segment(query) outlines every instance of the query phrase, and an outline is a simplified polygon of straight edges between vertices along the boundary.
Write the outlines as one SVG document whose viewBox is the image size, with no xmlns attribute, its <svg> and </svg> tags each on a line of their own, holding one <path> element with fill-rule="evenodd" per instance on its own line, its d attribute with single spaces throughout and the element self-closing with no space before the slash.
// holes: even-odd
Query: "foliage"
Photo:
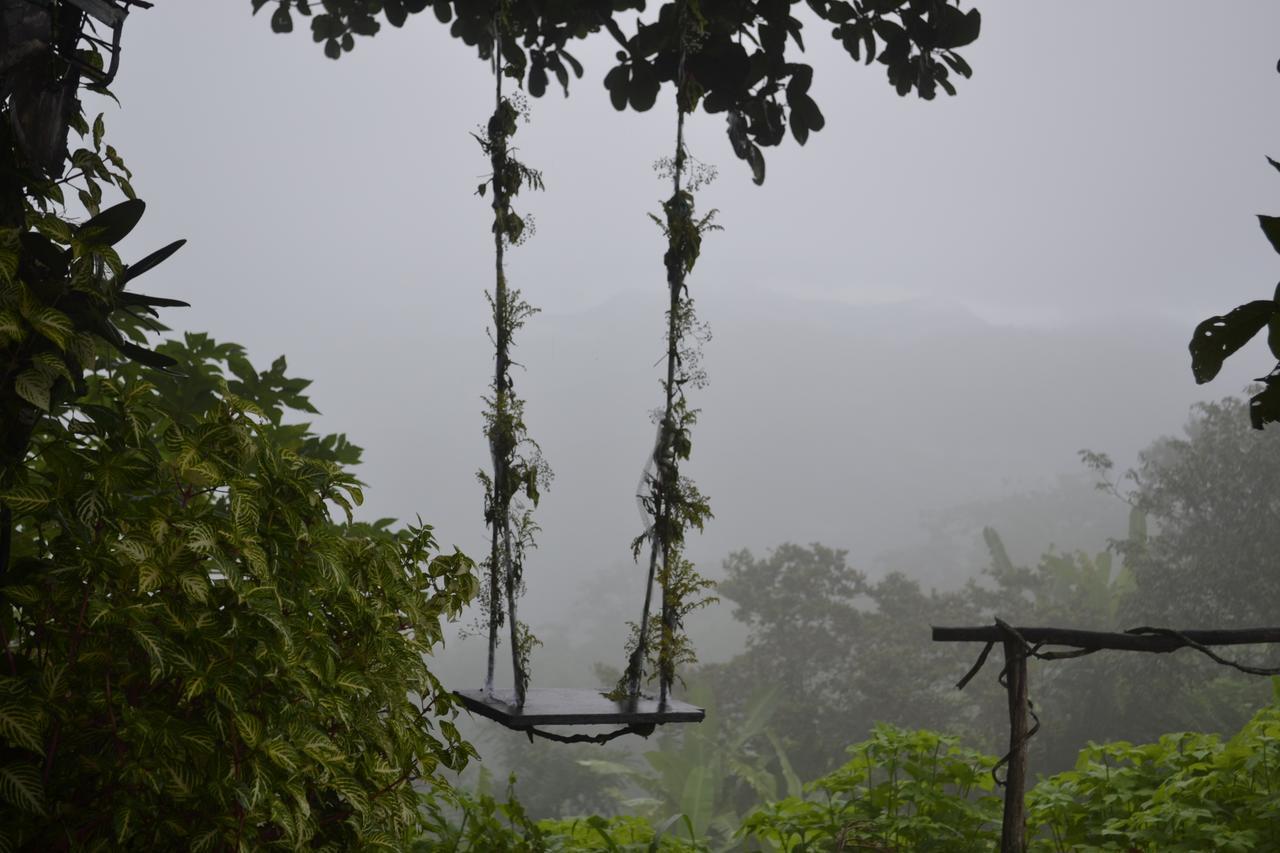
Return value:
<svg viewBox="0 0 1280 853">
<path fill-rule="evenodd" d="M 461 554 L 437 554 L 431 529 L 421 524 L 392 533 L 387 519 L 372 525 L 351 523 L 349 512 L 362 499 L 358 482 L 335 460 L 359 455 L 342 437 L 319 438 L 280 419 L 293 406 L 314 412 L 282 360 L 258 373 L 235 347 L 192 336 L 160 347 L 194 380 L 186 396 L 132 364 L 108 358 L 88 380 L 88 396 L 62 417 L 47 420 L 35 437 L 33 461 L 2 496 L 15 513 L 14 562 L 2 585 L 0 679 L 0 796 L 6 804 L 2 849 L 339 849 L 407 846 L 421 822 L 413 780 L 439 785 L 438 768 L 460 768 L 474 752 L 451 724 L 452 701 L 423 660 L 442 639 L 441 619 L 456 615 L 476 590 L 472 564 Z M 344 525 L 330 520 L 330 504 L 349 514 Z M 260 394 L 258 402 L 236 394 L 231 385 Z"/>
<path fill-rule="evenodd" d="M 313 16 L 313 0 L 251 0 L 254 13 L 270 5 L 273 31 L 291 32 L 295 14 L 311 18 L 312 36 L 334 60 L 355 47 L 355 36 L 375 36 L 384 21 L 396 27 L 430 8 L 439 22 L 449 25 L 452 36 L 475 48 L 484 60 L 492 56 L 495 30 L 502 33 L 501 51 L 507 61 L 507 72 L 537 98 L 546 92 L 549 71 L 567 94 L 571 74 L 580 78 L 585 70 L 568 49 L 569 42 L 606 31 L 617 44 L 616 63 L 603 77 L 615 109 L 652 109 L 663 82 L 679 90 L 689 112 L 701 104 L 706 112 L 727 114 L 730 141 L 736 155 L 748 163 L 758 184 L 765 177 L 761 147 L 780 145 L 788 129 L 800 145 L 826 124 L 819 106 L 810 93 L 814 67 L 797 60 L 805 46 L 799 0 L 747 3 L 724 0 L 675 1 L 661 5 L 654 20 L 634 20 L 635 34 L 627 36 L 621 26 L 646 7 L 642 0 L 572 0 L 548 4 L 523 2 L 483 3 L 466 0 L 326 0 Z M 954 96 L 953 74 L 968 78 L 973 72 L 958 50 L 976 41 L 982 20 L 977 9 L 961 10 L 959 0 L 806 0 L 809 14 L 838 41 L 853 60 L 881 64 L 896 92 L 933 100 L 939 88 Z M 680 79 L 686 27 L 678 8 L 687 5 L 701 26 L 698 46 L 687 58 L 687 79 Z"/>
<path fill-rule="evenodd" d="M 629 810 L 621 805 L 615 790 L 597 775 L 586 770 L 580 763 L 583 759 L 625 762 L 632 753 L 624 751 L 625 741 L 614 741 L 618 748 L 592 743 L 565 744 L 537 738 L 531 741 L 517 734 L 502 730 L 496 732 L 492 741 L 476 739 L 475 745 L 486 761 L 496 767 L 518 769 L 518 778 L 514 792 L 531 816 L 537 819 L 557 818 L 588 814 L 610 815 Z M 545 780 L 555 780 L 555 784 L 547 784 Z"/>
<path fill-rule="evenodd" d="M 1275 507 L 1280 494 L 1280 437 L 1250 430 L 1245 425 L 1246 403 L 1237 397 L 1195 405 L 1183 436 L 1161 438 L 1140 454 L 1138 465 L 1122 477 L 1131 487 L 1121 495 L 1150 520 L 1152 534 L 1138 530 L 1116 545 L 1133 571 L 1140 595 L 1132 601 L 1124 618 L 1180 627 L 1240 627 L 1270 623 L 1280 605 L 1280 580 L 1270 568 L 1280 543 L 1275 524 Z M 1094 467 L 1110 488 L 1111 461 L 1103 454 L 1093 454 Z"/>
<path fill-rule="evenodd" d="M 1210 850 L 1263 851 L 1275 849 L 1275 825 L 1280 819 L 1280 680 L 1272 683 L 1276 699 L 1230 738 L 1184 732 L 1162 736 L 1150 744 L 1094 743 L 1079 752 L 1073 769 L 1040 779 L 1028 794 L 1029 853 L 1123 850 L 1139 853 Z M 994 848 L 999 841 L 1003 793 L 993 783 L 994 756 L 972 749 L 953 736 L 880 723 L 868 739 L 847 748 L 847 763 L 784 797 L 766 796 L 736 825 L 734 849 L 790 851 L 872 850 L 887 853 L 963 853 Z M 508 787 L 505 803 L 484 792 L 448 794 L 451 812 L 441 807 L 442 796 L 428 798 L 432 828 L 414 850 L 503 851 L 673 851 L 718 849 L 715 836 L 698 834 L 694 817 L 680 813 L 659 823 L 640 816 L 531 821 Z"/>
<path fill-rule="evenodd" d="M 169 360 L 138 346 L 137 326 L 147 321 L 129 312 L 154 313 L 157 306 L 181 306 L 185 302 L 126 292 L 128 283 L 169 257 L 184 241 L 178 241 L 127 267 L 112 248 L 129 233 L 146 208 L 131 188 L 132 174 L 115 148 L 105 142 L 106 127 L 101 113 L 90 123 L 77 96 L 81 81 L 80 70 L 65 59 L 78 49 L 83 12 L 64 5 L 52 10 L 34 9 L 26 16 L 8 22 L 0 39 L 7 67 L 0 83 L 0 310 L 0 357 L 5 365 L 0 380 L 0 488 L 6 488 L 25 457 L 32 432 L 40 419 L 84 393 L 84 371 L 91 369 L 96 341 L 105 341 L 122 353 L 154 366 L 168 366 Z M 104 185 L 117 187 L 128 200 L 106 210 L 101 209 Z M 67 188 L 92 218 L 79 224 L 67 213 Z M 102 59 L 91 42 L 79 58 L 86 67 L 102 68 Z M 0 512 L 3 542 L 7 544 L 12 511 L 7 505 Z M 8 562 L 7 546 L 0 544 L 0 575 Z M 73 129 L 82 142 L 69 152 L 68 136 Z M 89 89 L 110 96 L 95 83 Z"/>
<path fill-rule="evenodd" d="M 817 544 L 808 547 L 785 543 L 761 558 L 742 550 L 727 558 L 718 590 L 735 604 L 734 616 L 751 630 L 746 651 L 729 662 L 701 667 L 697 676 L 710 682 L 721 699 L 721 712 L 736 723 L 746 716 L 741 699 L 767 684 L 778 688 L 778 704 L 771 723 L 799 774 L 809 779 L 833 769 L 841 754 L 831 744 L 856 742 L 866 736 L 876 720 L 891 719 L 905 725 L 939 728 L 955 727 L 974 715 L 975 696 L 989 699 L 982 684 L 974 694 L 956 692 L 952 685 L 967 664 L 954 648 L 928 642 L 928 625 L 985 619 L 977 605 L 962 592 L 923 591 L 916 582 L 894 573 L 874 583 L 847 563 L 847 553 Z"/>
<path fill-rule="evenodd" d="M 1280 812 L 1280 706 L 1274 704 L 1258 712 L 1236 735 L 1225 742 L 1215 734 L 1181 733 L 1162 736 L 1158 742 L 1142 745 L 1119 742 L 1090 746 L 1081 752 L 1075 768 L 1038 783 L 1029 795 L 1029 827 L 1040 830 L 1041 838 L 1034 849 L 1059 852 L 1096 850 L 1177 851 L 1219 850 L 1244 851 L 1273 849 Z"/>
<path fill-rule="evenodd" d="M 657 826 L 642 817 L 603 817 L 595 815 L 583 818 L 534 821 L 514 795 L 515 775 L 509 777 L 505 800 L 500 802 L 488 792 L 487 780 L 482 774 L 482 784 L 474 794 L 455 789 L 444 796 L 424 797 L 425 808 L 430 816 L 428 833 L 411 847 L 411 853 L 423 853 L 444 849 L 461 853 L 556 853 L 572 851 L 616 851 L 620 853 L 700 853 L 707 848 L 698 841 L 687 820 L 672 820 Z M 686 830 L 687 839 L 673 831 Z"/>
<path fill-rule="evenodd" d="M 764 805 L 744 819 L 741 834 L 777 849 L 796 851 L 851 849 L 931 851 L 970 851 L 988 847 L 998 836 L 1001 801 L 991 794 L 994 784 L 990 774 L 995 759 L 959 745 L 958 739 L 927 731 L 910 732 L 887 724 L 876 725 L 870 739 L 847 749 L 852 758 L 839 769 L 806 786 L 807 798 L 793 797 Z"/>
<path fill-rule="evenodd" d="M 148 319 L 131 312 L 155 313 L 156 306 L 184 306 L 185 302 L 126 291 L 127 284 L 171 256 L 185 241 L 174 242 L 131 265 L 124 265 L 113 247 L 135 227 L 146 206 L 134 197 L 103 211 L 97 208 L 102 191 L 93 174 L 119 182 L 132 194 L 124 178 L 101 164 L 102 125 L 100 116 L 93 131 L 95 151 L 80 149 L 74 156 L 91 191 L 81 189 L 82 201 L 95 215 L 79 225 L 69 220 L 61 204 L 63 197 L 59 184 L 29 178 L 34 206 L 28 203 L 22 227 L 0 228 L 0 357 L 5 365 L 0 386 L 0 485 L 6 484 L 25 456 L 32 431 L 40 419 L 84 393 L 84 372 L 92 368 L 96 341 L 106 341 L 119 352 L 155 367 L 170 367 L 172 360 L 141 347 L 137 327 Z M 120 160 L 108 146 L 110 159 Z"/>
<path fill-rule="evenodd" d="M 1252 301 L 1236 307 L 1225 315 L 1213 316 L 1201 322 L 1194 331 L 1189 347 L 1191 353 L 1193 374 L 1198 385 L 1210 381 L 1217 375 L 1226 359 L 1236 352 L 1265 327 L 1269 330 L 1267 340 L 1273 356 L 1280 360 L 1280 284 L 1273 299 Z M 1268 375 L 1259 379 L 1264 387 L 1249 400 L 1249 419 L 1253 429 L 1262 430 L 1267 423 L 1280 422 L 1280 361 Z M 1258 214 L 1261 231 L 1276 251 L 1280 254 L 1280 217 Z M 1280 172 L 1280 162 L 1267 157 L 1269 164 Z"/>
</svg>

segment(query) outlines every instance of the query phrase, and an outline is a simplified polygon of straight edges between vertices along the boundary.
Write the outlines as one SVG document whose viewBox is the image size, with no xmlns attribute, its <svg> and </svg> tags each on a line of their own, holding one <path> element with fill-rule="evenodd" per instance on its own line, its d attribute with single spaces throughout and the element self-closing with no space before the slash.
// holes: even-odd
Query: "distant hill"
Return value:
<svg viewBox="0 0 1280 853">
<path fill-rule="evenodd" d="M 1000 526 L 1017 560 L 1034 562 L 1041 546 L 1101 548 L 1110 532 L 1104 520 L 1113 511 L 1104 497 L 1076 534 L 1065 518 L 1045 519 L 1039 547 L 1030 521 L 999 517 L 1001 501 L 1019 493 L 1051 491 L 1062 475 L 1079 476 L 1078 449 L 1107 450 L 1123 466 L 1155 437 L 1179 430 L 1193 401 L 1240 390 L 1249 375 L 1221 378 L 1209 395 L 1192 383 L 1185 350 L 1189 328 L 1158 319 L 1050 328 L 997 326 L 959 308 L 910 303 L 859 305 L 800 300 L 780 294 L 713 289 L 698 299 L 701 316 L 712 325 L 704 359 L 711 383 L 691 396 L 701 409 L 690 472 L 710 498 L 717 518 L 690 545 L 690 554 L 711 574 L 728 552 L 745 546 L 759 552 L 786 540 L 848 548 L 853 564 L 877 570 L 907 567 L 931 584 L 957 584 L 982 559 L 980 529 L 985 522 Z M 543 531 L 526 573 L 531 589 L 523 612 L 531 621 L 565 622 L 564 593 L 631 565 L 627 545 L 641 528 L 633 493 L 655 433 L 648 414 L 660 401 L 661 289 L 618 297 L 578 314 L 536 316 L 522 333 L 516 356 L 528 369 L 516 379 L 528 402 L 527 423 L 557 475 L 537 515 Z M 478 413 L 488 374 L 488 342 L 475 330 L 425 329 L 411 380 L 424 394 L 409 409 L 382 412 L 383 397 L 369 397 L 357 423 L 343 424 L 368 451 L 360 474 L 371 485 L 365 518 L 419 511 L 443 540 L 482 556 L 485 541 L 476 471 L 486 460 Z M 974 526 L 969 551 L 937 545 L 965 538 L 964 524 Z M 619 584 L 641 585 L 637 571 L 616 576 Z M 350 394 L 360 394 L 359 377 L 344 377 Z M 1245 353 L 1238 363 L 1260 365 L 1266 358 Z M 953 552 L 955 564 L 923 565 Z M 1123 530 L 1123 513 L 1115 508 L 1115 535 Z"/>
</svg>

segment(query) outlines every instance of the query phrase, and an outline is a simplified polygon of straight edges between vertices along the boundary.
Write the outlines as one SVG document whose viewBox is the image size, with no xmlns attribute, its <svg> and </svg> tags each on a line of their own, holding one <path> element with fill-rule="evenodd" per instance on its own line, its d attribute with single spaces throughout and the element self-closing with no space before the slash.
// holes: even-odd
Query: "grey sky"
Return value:
<svg viewBox="0 0 1280 853">
<path fill-rule="evenodd" d="M 921 511 L 1040 485 L 1076 467 L 1075 450 L 1090 446 L 1127 460 L 1153 437 L 1178 429 L 1191 401 L 1233 393 L 1270 365 L 1264 346 L 1254 343 L 1206 390 L 1193 386 L 1184 345 L 1198 319 L 1270 293 L 1280 267 L 1252 216 L 1280 209 L 1280 178 L 1262 158 L 1280 155 L 1280 3 L 994 1 L 982 3 L 983 35 L 965 54 L 976 71 L 957 96 L 928 103 L 896 96 L 879 66 L 857 67 L 819 27 L 805 29 L 827 127 L 806 145 L 767 150 L 768 181 L 759 189 L 729 150 L 720 117 L 699 114 L 691 125 L 692 152 L 721 172 L 698 199 L 727 230 L 709 237 L 691 283 L 713 332 L 693 469 L 718 516 L 692 553 L 710 569 L 732 548 L 820 540 L 867 560 L 915 534 Z M 107 133 L 133 168 L 150 213 L 125 248 L 126 260 L 180 236 L 191 242 L 146 288 L 193 302 L 172 324 L 245 344 L 260 365 L 285 352 L 293 373 L 313 379 L 319 430 L 344 431 L 366 450 L 367 516 L 424 517 L 443 539 L 479 555 L 484 539 L 475 469 L 486 461 L 478 413 L 489 367 L 484 289 L 492 284 L 488 205 L 472 194 L 488 167 L 469 134 L 492 110 L 488 69 L 428 15 L 329 62 L 305 32 L 277 37 L 244 0 L 167 4 L 131 15 Z M 651 435 L 646 412 L 657 403 L 663 298 L 662 237 L 645 216 L 665 193 L 651 165 L 670 150 L 674 120 L 668 99 L 648 114 L 614 113 L 601 84 L 612 51 L 603 38 L 578 52 L 588 71 L 567 100 L 550 92 L 516 136 L 523 160 L 544 171 L 549 191 L 519 198 L 537 220 L 536 238 L 510 255 L 510 279 L 544 310 L 522 337 L 530 426 L 558 475 L 541 514 L 544 544 L 529 572 L 576 584 L 628 562 L 626 544 L 639 528 L 632 495 Z M 553 620 L 545 581 L 526 612 Z"/>
</svg>

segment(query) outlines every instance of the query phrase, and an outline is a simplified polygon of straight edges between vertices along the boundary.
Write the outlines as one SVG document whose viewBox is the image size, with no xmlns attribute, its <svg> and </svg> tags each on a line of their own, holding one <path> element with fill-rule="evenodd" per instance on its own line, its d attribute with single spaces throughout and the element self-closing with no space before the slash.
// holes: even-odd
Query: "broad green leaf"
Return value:
<svg viewBox="0 0 1280 853">
<path fill-rule="evenodd" d="M 0 766 L 0 798 L 23 811 L 43 815 L 44 809 L 45 795 L 39 769 L 33 764 L 11 761 Z"/>
<path fill-rule="evenodd" d="M 106 209 L 81 225 L 76 235 L 82 243 L 100 246 L 113 246 L 125 238 L 139 222 L 145 210 L 145 203 L 137 199 L 130 199 Z"/>
<path fill-rule="evenodd" d="M 202 574 L 195 572 L 185 572 L 178 577 L 178 585 L 188 599 L 194 602 L 203 602 L 207 601 L 210 587 L 207 578 Z"/>
<path fill-rule="evenodd" d="M 51 401 L 51 391 L 53 380 L 50 376 L 35 369 L 28 369 L 18 374 L 14 382 L 14 390 L 23 399 L 45 412 L 49 412 Z"/>
<path fill-rule="evenodd" d="M 16 513 L 23 514 L 33 513 L 47 506 L 53 501 L 53 497 L 48 491 L 41 487 L 28 485 L 29 486 L 19 486 L 0 494 L 0 498 Z"/>
<path fill-rule="evenodd" d="M 0 310 L 0 335 L 6 336 L 15 342 L 19 342 L 25 338 L 27 333 L 18 315 L 13 311 L 9 309 Z"/>
<path fill-rule="evenodd" d="M 38 718 L 31 707 L 25 707 L 21 701 L 0 695 L 0 735 L 11 743 L 40 754 L 44 753 Z"/>
<path fill-rule="evenodd" d="M 257 746 L 262 737 L 263 729 L 261 720 L 254 714 L 247 712 L 236 711 L 233 715 L 237 730 L 244 741 L 251 748 Z"/>
<path fill-rule="evenodd" d="M 146 256 L 133 264 L 126 266 L 121 277 L 122 285 L 144 274 L 165 261 L 185 245 L 186 239 L 179 239 Z M 159 297 L 148 297 L 138 294 L 130 294 L 134 300 L 140 300 L 142 304 L 166 304 L 167 301 L 158 301 Z M 149 303 L 145 300 L 157 300 Z M 184 305 L 187 303 L 178 303 Z"/>
<path fill-rule="evenodd" d="M 695 835 L 699 837 L 705 834 L 708 825 L 713 817 L 716 795 L 718 768 L 714 766 L 717 762 L 695 766 L 686 779 L 679 801 L 681 812 L 689 818 Z"/>
<path fill-rule="evenodd" d="M 145 593 L 158 589 L 163 584 L 163 571 L 153 563 L 143 563 L 138 570 L 138 592 Z"/>
</svg>

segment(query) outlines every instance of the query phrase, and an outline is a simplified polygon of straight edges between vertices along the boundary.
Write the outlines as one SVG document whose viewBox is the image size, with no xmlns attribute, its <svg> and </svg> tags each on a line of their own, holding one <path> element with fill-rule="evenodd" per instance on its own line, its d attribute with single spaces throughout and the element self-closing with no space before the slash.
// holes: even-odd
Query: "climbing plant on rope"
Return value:
<svg viewBox="0 0 1280 853">
<path fill-rule="evenodd" d="M 696 660 L 682 625 L 686 614 L 715 600 L 705 594 L 713 584 L 698 574 L 683 552 L 685 534 L 690 528 L 701 530 L 712 514 L 708 501 L 679 467 L 692 453 L 691 432 L 698 413 L 687 402 L 686 389 L 705 385 L 705 375 L 700 366 L 700 344 L 705 338 L 705 327 L 698 323 L 686 280 L 699 255 L 703 232 L 719 228 L 714 223 L 715 210 L 697 219 L 693 190 L 710 176 L 706 171 L 685 182 L 692 163 L 684 142 L 685 115 L 695 109 L 703 93 L 697 81 L 686 74 L 686 59 L 697 50 L 706 26 L 695 0 L 682 0 L 677 5 L 676 138 L 673 158 L 659 163 L 660 170 L 670 172 L 673 194 L 663 204 L 663 217 L 651 216 L 668 238 L 664 261 L 668 294 L 664 406 L 657 414 L 658 427 L 653 454 L 645 470 L 637 497 L 648 526 L 631 544 L 637 561 L 647 541 L 649 548 L 647 578 L 641 620 L 633 626 L 628 664 L 613 695 L 639 696 L 646 672 L 659 678 L 659 705 L 667 701 L 678 664 Z M 652 619 L 652 598 L 655 582 L 661 595 L 657 622 Z"/>
<path fill-rule="evenodd" d="M 503 41 L 509 38 L 504 27 L 504 10 L 500 9 L 493 19 L 494 44 L 492 58 L 495 81 L 495 109 L 482 133 L 475 136 L 493 168 L 489 180 L 476 188 L 479 196 L 492 189 L 495 276 L 493 293 L 487 293 L 492 315 L 491 333 L 495 348 L 494 372 L 484 415 L 486 436 L 491 454 L 491 470 L 477 473 L 484 487 L 484 517 L 490 532 L 490 554 L 483 564 L 488 580 L 480 595 L 482 613 L 487 620 L 488 646 L 485 692 L 492 695 L 500 628 L 508 626 L 516 706 L 523 707 L 529 680 L 529 656 L 538 641 L 518 618 L 517 601 L 523 591 L 524 554 L 534 545 L 535 524 L 531 514 L 552 475 L 536 443 L 529 437 L 523 418 L 524 402 L 516 393 L 511 372 L 513 335 L 535 311 L 507 281 L 505 270 L 505 248 L 522 242 L 531 231 L 530 222 L 512 210 L 511 201 L 524 187 L 541 190 L 543 185 L 541 174 L 515 159 L 510 141 L 527 109 L 520 98 L 503 95 L 503 77 L 516 76 L 503 59 Z"/>
</svg>

